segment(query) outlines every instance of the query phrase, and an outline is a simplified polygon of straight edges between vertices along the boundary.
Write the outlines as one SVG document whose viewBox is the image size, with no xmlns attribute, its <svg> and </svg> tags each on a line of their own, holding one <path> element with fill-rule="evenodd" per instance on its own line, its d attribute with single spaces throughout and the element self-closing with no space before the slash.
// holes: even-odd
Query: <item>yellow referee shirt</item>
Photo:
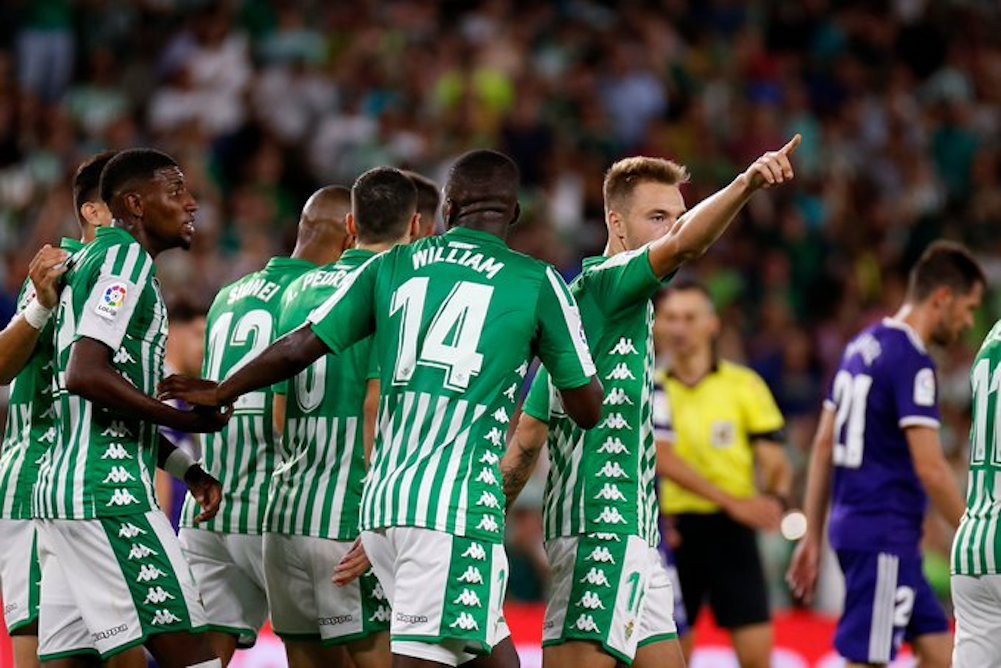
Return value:
<svg viewBox="0 0 1001 668">
<path fill-rule="evenodd" d="M 657 438 L 673 441 L 676 453 L 692 468 L 726 493 L 739 498 L 747 498 L 756 494 L 754 458 L 752 443 L 757 438 L 774 438 L 784 426 L 784 420 L 767 385 L 754 371 L 743 366 L 720 360 L 711 372 L 694 386 L 689 386 L 668 373 L 657 373 L 654 400 L 654 419 Z M 666 480 L 661 483 L 661 508 L 667 514 L 720 512 L 717 505 L 684 489 L 672 482 Z"/>
</svg>

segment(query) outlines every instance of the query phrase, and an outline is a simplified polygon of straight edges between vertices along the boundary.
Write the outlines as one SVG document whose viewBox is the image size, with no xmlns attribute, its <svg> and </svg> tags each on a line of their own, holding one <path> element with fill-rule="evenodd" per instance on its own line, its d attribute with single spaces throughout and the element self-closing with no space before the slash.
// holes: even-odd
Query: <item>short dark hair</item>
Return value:
<svg viewBox="0 0 1001 668">
<path fill-rule="evenodd" d="M 381 243 L 394 241 L 404 236 L 417 208 L 417 190 L 412 180 L 400 170 L 392 167 L 377 167 L 364 173 L 356 180 L 351 189 L 352 209 L 360 240 L 367 243 Z"/>
<path fill-rule="evenodd" d="M 683 276 L 675 279 L 657 295 L 655 306 L 659 307 L 663 300 L 672 294 L 679 292 L 695 292 L 701 295 L 708 301 L 711 306 L 714 306 L 713 298 L 709 290 L 705 284 L 692 277 Z"/>
<path fill-rule="evenodd" d="M 178 167 L 177 162 L 165 153 L 149 148 L 123 150 L 107 162 L 101 174 L 100 183 L 100 193 L 101 199 L 110 206 L 115 196 L 121 193 L 124 188 L 134 181 L 148 181 L 153 179 L 158 170 L 167 168 Z"/>
<path fill-rule="evenodd" d="M 107 163 L 116 155 L 118 151 L 105 151 L 92 156 L 79 165 L 73 177 L 72 186 L 75 209 L 78 217 L 81 208 L 85 203 L 99 200 L 99 190 L 102 172 Z"/>
<path fill-rule="evenodd" d="M 452 165 L 445 188 L 447 199 L 457 200 L 457 204 L 463 204 L 463 194 L 469 192 L 479 196 L 508 191 L 516 194 L 520 176 L 519 170 L 515 162 L 505 154 L 493 150 L 481 149 L 466 152 Z"/>
<path fill-rule="evenodd" d="M 969 294 L 978 283 L 986 287 L 987 282 L 983 270 L 967 248 L 956 242 L 941 240 L 930 244 L 910 272 L 908 286 L 908 296 L 912 301 L 919 302 L 927 298 L 938 288 L 945 287 L 960 295 Z"/>
<path fill-rule="evenodd" d="M 417 209 L 423 219 L 427 216 L 430 220 L 423 220 L 424 224 L 429 222 L 433 224 L 440 204 L 441 195 L 438 185 L 432 180 L 427 177 L 412 171 L 403 172 L 413 181 L 417 191 Z"/>
</svg>

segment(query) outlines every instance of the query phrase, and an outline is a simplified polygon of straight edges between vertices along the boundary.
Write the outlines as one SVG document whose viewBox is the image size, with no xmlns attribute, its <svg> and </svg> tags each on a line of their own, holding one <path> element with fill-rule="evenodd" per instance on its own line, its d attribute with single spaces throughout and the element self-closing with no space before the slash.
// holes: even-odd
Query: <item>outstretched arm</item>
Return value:
<svg viewBox="0 0 1001 668">
<path fill-rule="evenodd" d="M 759 158 L 727 186 L 701 202 L 679 219 L 678 223 L 665 235 L 650 245 L 649 259 L 655 274 L 662 278 L 676 271 L 681 265 L 702 255 L 723 233 L 740 210 L 757 190 L 780 185 L 795 178 L 790 158 L 802 141 L 801 135 L 797 134 L 787 144 L 777 151 L 768 152 Z"/>
</svg>

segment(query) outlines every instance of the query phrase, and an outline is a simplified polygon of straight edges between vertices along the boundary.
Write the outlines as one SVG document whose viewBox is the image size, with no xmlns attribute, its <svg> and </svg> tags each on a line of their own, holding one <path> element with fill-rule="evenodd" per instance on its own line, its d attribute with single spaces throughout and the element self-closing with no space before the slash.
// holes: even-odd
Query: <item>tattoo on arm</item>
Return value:
<svg viewBox="0 0 1001 668">
<path fill-rule="evenodd" d="M 504 490 L 508 509 L 523 489 L 534 469 L 540 450 L 536 449 L 527 449 L 520 444 L 517 439 L 513 439 L 509 450 L 501 464 Z"/>
</svg>

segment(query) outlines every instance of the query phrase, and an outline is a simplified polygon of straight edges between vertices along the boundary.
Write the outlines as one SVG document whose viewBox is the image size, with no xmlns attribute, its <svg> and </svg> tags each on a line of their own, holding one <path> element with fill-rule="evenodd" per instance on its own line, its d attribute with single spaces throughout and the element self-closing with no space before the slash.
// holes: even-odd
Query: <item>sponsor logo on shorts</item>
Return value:
<svg viewBox="0 0 1001 668">
<path fill-rule="evenodd" d="M 120 538 L 127 538 L 132 539 L 139 535 L 146 535 L 146 531 L 130 523 L 125 523 L 120 529 L 118 534 Z"/>
<path fill-rule="evenodd" d="M 471 558 L 478 561 L 484 561 L 487 557 L 486 551 L 482 545 L 474 542 L 465 551 L 461 556 L 463 558 Z"/>
<path fill-rule="evenodd" d="M 377 582 L 373 588 L 371 594 L 371 596 L 377 600 L 383 601 L 387 600 L 383 589 L 380 583 Z"/>
<path fill-rule="evenodd" d="M 155 604 L 162 604 L 169 600 L 174 600 L 176 597 L 169 593 L 161 587 L 157 586 L 158 587 L 150 587 L 144 601 L 144 605 Z"/>
<path fill-rule="evenodd" d="M 555 623 L 554 622 L 550 620 L 546 620 L 543 625 L 543 629 L 546 630 L 552 629 L 555 625 Z"/>
<path fill-rule="evenodd" d="M 173 614 L 170 610 L 164 609 L 160 609 L 155 611 L 154 617 L 150 621 L 150 625 L 167 625 L 177 623 L 182 621 L 182 619 Z"/>
<path fill-rule="evenodd" d="M 587 537 L 590 538 L 605 541 L 622 542 L 618 534 L 612 533 L 597 532 L 588 534 Z"/>
<path fill-rule="evenodd" d="M 603 467 L 596 472 L 596 477 L 612 478 L 617 479 L 622 478 L 629 479 L 629 475 L 618 462 L 606 461 Z"/>
<path fill-rule="evenodd" d="M 474 566 L 468 566 L 465 572 L 457 578 L 459 582 L 470 584 L 483 584 L 484 580 L 481 571 Z"/>
<path fill-rule="evenodd" d="M 480 599 L 476 593 L 468 588 L 464 588 L 462 592 L 452 603 L 464 605 L 466 607 L 482 607 Z"/>
<path fill-rule="evenodd" d="M 604 570 L 598 568 L 592 567 L 589 571 L 580 581 L 582 583 L 586 582 L 591 585 L 596 586 L 611 587 Z"/>
<path fill-rule="evenodd" d="M 468 613 L 462 612 L 450 626 L 450 628 L 458 628 L 465 631 L 479 630 L 478 622 Z"/>
<path fill-rule="evenodd" d="M 594 522 L 608 524 L 625 524 L 628 522 L 623 515 L 615 508 L 605 506 L 600 514 L 594 518 Z"/>
<path fill-rule="evenodd" d="M 627 448 L 620 438 L 616 437 L 608 437 L 599 449 L 598 452 L 602 454 L 630 454 Z"/>
<path fill-rule="evenodd" d="M 635 629 L 635 620 L 630 620 L 627 624 L 625 628 L 625 637 L 628 641 Z"/>
<path fill-rule="evenodd" d="M 578 630 L 591 633 L 600 633 L 600 630 L 592 615 L 584 613 L 583 612 L 573 625 L 578 629 Z"/>
<path fill-rule="evenodd" d="M 156 580 L 167 575 L 168 574 L 153 565 L 142 565 L 137 580 L 139 582 L 148 582 Z"/>
<path fill-rule="evenodd" d="M 318 625 L 323 626 L 336 626 L 348 623 L 354 620 L 353 615 L 348 614 L 346 615 L 341 615 L 318 618 Z"/>
<path fill-rule="evenodd" d="M 128 630 L 128 624 L 121 624 L 121 625 L 107 629 L 91 634 L 93 642 L 95 642 L 113 637 Z"/>
<path fill-rule="evenodd" d="M 128 557 L 129 560 L 143 559 L 150 556 L 158 556 L 158 552 L 142 544 L 137 543 L 132 545 Z"/>
<path fill-rule="evenodd" d="M 403 623 L 413 624 L 428 623 L 428 617 L 423 615 L 416 615 L 399 612 L 397 612 L 395 616 L 396 620 Z"/>
<path fill-rule="evenodd" d="M 606 609 L 600 598 L 597 594 L 587 589 L 578 603 L 582 607 L 591 610 Z"/>
<path fill-rule="evenodd" d="M 375 611 L 368 621 L 373 622 L 385 623 L 390 621 L 391 617 L 391 609 L 387 606 L 380 606 Z"/>
<path fill-rule="evenodd" d="M 19 604 L 16 602 L 6 605 L 3 610 L 4 615 L 8 615 L 18 608 Z"/>
</svg>

